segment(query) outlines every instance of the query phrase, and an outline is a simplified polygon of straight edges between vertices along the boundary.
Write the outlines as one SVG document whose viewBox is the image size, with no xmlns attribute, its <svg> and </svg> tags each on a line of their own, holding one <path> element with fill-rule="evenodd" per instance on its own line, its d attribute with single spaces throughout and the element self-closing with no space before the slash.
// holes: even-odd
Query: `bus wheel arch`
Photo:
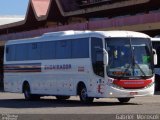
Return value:
<svg viewBox="0 0 160 120">
<path fill-rule="evenodd" d="M 77 94 L 79 95 L 80 99 L 81 102 L 84 103 L 89 103 L 93 102 L 94 98 L 92 97 L 88 97 L 87 89 L 85 84 L 83 82 L 79 82 L 77 86 Z"/>
<path fill-rule="evenodd" d="M 35 95 L 31 93 L 30 85 L 28 81 L 24 81 L 23 84 L 23 88 L 22 88 L 24 95 L 25 99 L 28 100 L 39 100 L 41 96 L 39 95 Z"/>
<path fill-rule="evenodd" d="M 83 87 L 85 87 L 85 83 L 81 81 L 77 84 L 77 95 L 80 95 L 80 89 Z"/>
</svg>

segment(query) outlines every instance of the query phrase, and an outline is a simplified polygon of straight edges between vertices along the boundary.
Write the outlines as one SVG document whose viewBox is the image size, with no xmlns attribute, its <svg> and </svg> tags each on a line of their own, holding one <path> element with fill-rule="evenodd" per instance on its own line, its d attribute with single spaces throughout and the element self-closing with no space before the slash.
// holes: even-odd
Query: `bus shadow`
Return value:
<svg viewBox="0 0 160 120">
<path fill-rule="evenodd" d="M 87 104 L 84 104 L 82 103 L 78 100 L 64 100 L 48 99 L 43 99 L 36 101 L 27 101 L 23 99 L 0 99 L 0 108 L 49 108 L 47 107 L 51 108 L 66 107 L 90 107 L 107 106 L 116 106 L 133 105 L 140 105 L 142 104 L 132 103 L 122 103 L 124 104 L 117 102 L 95 102 Z"/>
</svg>

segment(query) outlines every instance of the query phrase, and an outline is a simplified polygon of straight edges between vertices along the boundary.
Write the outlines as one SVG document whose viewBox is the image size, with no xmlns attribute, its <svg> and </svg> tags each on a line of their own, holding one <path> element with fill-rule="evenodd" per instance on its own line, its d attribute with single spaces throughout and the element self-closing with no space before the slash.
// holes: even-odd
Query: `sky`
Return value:
<svg viewBox="0 0 160 120">
<path fill-rule="evenodd" d="M 30 0 L 0 0 L 0 25 L 6 24 L 22 20 L 24 19 L 27 9 L 29 1 Z"/>
<path fill-rule="evenodd" d="M 29 0 L 0 0 L 0 16 L 5 15 L 25 15 L 25 13 L 26 13 Z"/>
</svg>

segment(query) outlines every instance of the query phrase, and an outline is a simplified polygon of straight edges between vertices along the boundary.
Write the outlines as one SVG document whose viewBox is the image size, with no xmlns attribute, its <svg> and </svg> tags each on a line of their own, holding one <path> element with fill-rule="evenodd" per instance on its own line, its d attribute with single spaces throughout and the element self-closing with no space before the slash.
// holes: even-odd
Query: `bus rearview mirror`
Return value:
<svg viewBox="0 0 160 120">
<path fill-rule="evenodd" d="M 103 48 L 104 60 L 104 65 L 108 66 L 106 65 L 108 65 L 108 60 L 109 62 L 108 57 L 108 52 L 104 49 Z"/>
<path fill-rule="evenodd" d="M 158 59 L 157 54 L 155 49 L 153 49 L 154 62 L 154 65 L 157 65 L 158 63 Z"/>
</svg>

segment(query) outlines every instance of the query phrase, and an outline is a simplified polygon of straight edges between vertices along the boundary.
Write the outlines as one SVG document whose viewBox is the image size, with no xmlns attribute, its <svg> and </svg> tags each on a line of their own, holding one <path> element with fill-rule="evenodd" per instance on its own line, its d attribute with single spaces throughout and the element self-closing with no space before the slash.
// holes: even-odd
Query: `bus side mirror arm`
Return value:
<svg viewBox="0 0 160 120">
<path fill-rule="evenodd" d="M 158 59 L 157 54 L 155 49 L 153 49 L 154 62 L 154 65 L 157 65 L 158 63 Z"/>
<path fill-rule="evenodd" d="M 104 60 L 104 65 L 106 65 L 107 66 L 109 61 L 108 54 L 108 52 L 104 49 L 103 48 Z"/>
</svg>

